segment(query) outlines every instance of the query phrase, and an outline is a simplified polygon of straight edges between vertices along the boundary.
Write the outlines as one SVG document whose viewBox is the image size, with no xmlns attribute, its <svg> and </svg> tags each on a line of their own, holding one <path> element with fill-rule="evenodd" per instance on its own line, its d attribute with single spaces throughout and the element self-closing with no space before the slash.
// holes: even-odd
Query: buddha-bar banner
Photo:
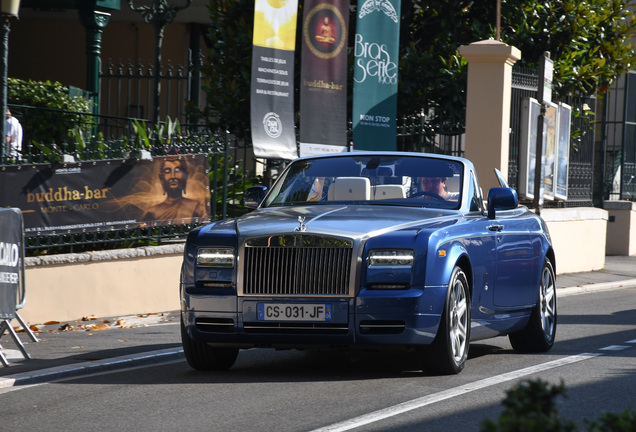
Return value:
<svg viewBox="0 0 636 432">
<path fill-rule="evenodd" d="M 349 0 L 305 0 L 304 7 L 302 42 L 302 57 L 300 91 L 300 156 L 347 151 L 347 49 L 349 6 Z"/>
<path fill-rule="evenodd" d="M 71 233 L 109 231 L 169 225 L 195 224 L 208 222 L 210 218 L 209 164 L 207 154 L 158 157 L 148 161 L 132 159 L 60 164 L 56 165 L 40 164 L 5 167 L 0 192 L 0 202 L 3 207 L 13 207 L 22 210 L 25 236 L 52 235 Z"/>
<path fill-rule="evenodd" d="M 353 133 L 353 142 L 355 150 L 395 150 L 397 146 L 397 123 L 396 118 L 397 106 L 400 4 L 400 0 L 358 0 L 355 41 L 354 46 L 354 76 L 352 121 Z"/>
<path fill-rule="evenodd" d="M 251 129 L 254 153 L 257 158 L 293 160 L 298 157 L 294 115 L 294 60 L 296 37 L 296 25 L 298 4 L 297 0 L 256 0 L 255 5 L 252 55 L 251 94 Z"/>
</svg>

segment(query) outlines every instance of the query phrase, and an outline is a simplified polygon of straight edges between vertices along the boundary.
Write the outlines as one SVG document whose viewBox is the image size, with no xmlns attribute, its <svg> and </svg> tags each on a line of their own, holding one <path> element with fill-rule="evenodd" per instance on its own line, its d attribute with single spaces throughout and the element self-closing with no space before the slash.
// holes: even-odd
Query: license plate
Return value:
<svg viewBox="0 0 636 432">
<path fill-rule="evenodd" d="M 332 304 L 300 304 L 278 303 L 258 303 L 257 308 L 257 319 L 263 321 L 333 321 Z"/>
</svg>

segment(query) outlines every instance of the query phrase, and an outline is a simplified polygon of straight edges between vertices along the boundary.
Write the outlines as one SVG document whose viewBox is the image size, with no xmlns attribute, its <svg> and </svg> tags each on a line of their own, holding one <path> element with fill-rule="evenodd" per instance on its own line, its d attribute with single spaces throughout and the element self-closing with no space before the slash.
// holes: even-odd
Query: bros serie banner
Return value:
<svg viewBox="0 0 636 432">
<path fill-rule="evenodd" d="M 300 156 L 317 154 L 347 151 L 347 47 L 349 12 L 349 0 L 305 0 L 304 7 L 302 42 L 302 56 L 300 92 Z"/>
<path fill-rule="evenodd" d="M 298 0 L 255 0 L 253 40 L 251 86 L 251 124 L 253 147 L 255 157 L 292 160 L 298 158 L 294 114 L 294 62 Z"/>
<path fill-rule="evenodd" d="M 395 150 L 397 146 L 396 138 L 397 124 L 396 120 L 397 106 L 400 7 L 400 0 L 358 0 L 356 26 L 354 62 L 353 111 L 352 116 L 354 149 L 359 150 Z"/>
<path fill-rule="evenodd" d="M 107 231 L 159 226 L 204 223 L 210 220 L 209 162 L 206 154 L 157 157 L 150 161 L 131 159 L 62 164 L 38 164 L 6 167 L 0 189 L 0 202 L 3 206 L 18 208 L 22 212 L 25 236 L 50 235 L 70 233 Z"/>
</svg>

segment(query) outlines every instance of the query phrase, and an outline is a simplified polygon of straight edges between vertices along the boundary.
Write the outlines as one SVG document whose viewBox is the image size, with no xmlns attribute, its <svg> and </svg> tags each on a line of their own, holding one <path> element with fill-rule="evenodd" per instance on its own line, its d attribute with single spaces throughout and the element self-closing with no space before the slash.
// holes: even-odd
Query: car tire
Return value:
<svg viewBox="0 0 636 432">
<path fill-rule="evenodd" d="M 530 353 L 537 353 L 549 351 L 554 343 L 556 334 L 557 322 L 556 276 L 551 262 L 547 258 L 543 266 L 539 286 L 538 301 L 532 312 L 527 325 L 524 329 L 510 334 L 509 339 L 512 346 L 515 351 Z"/>
<path fill-rule="evenodd" d="M 470 307 L 470 293 L 468 280 L 463 270 L 459 267 L 455 267 L 453 271 L 447 291 L 446 300 L 437 335 L 432 345 L 431 360 L 434 371 L 443 374 L 457 374 L 463 370 L 468 355 L 469 347 L 471 318 Z"/>
<path fill-rule="evenodd" d="M 188 334 L 182 319 L 181 320 L 181 338 L 185 356 L 188 363 L 194 370 L 226 370 L 233 366 L 238 355 L 238 348 L 225 348 L 211 347 L 206 343 L 193 340 Z"/>
</svg>

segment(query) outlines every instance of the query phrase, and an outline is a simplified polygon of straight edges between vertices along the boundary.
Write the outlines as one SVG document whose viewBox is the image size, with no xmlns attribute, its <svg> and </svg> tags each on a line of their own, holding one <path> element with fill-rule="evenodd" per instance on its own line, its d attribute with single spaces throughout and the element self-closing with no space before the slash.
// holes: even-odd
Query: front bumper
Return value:
<svg viewBox="0 0 636 432">
<path fill-rule="evenodd" d="M 413 288 L 401 291 L 384 291 L 362 290 L 356 298 L 302 297 L 298 298 L 217 296 L 184 294 L 182 305 L 182 318 L 190 337 L 195 340 L 221 346 L 289 348 L 303 348 L 369 346 L 419 346 L 431 344 L 437 333 L 445 298 L 446 287 L 421 289 Z M 329 305 L 333 311 L 330 321 L 265 320 L 258 316 L 258 305 L 264 303 L 322 305 Z"/>
</svg>

